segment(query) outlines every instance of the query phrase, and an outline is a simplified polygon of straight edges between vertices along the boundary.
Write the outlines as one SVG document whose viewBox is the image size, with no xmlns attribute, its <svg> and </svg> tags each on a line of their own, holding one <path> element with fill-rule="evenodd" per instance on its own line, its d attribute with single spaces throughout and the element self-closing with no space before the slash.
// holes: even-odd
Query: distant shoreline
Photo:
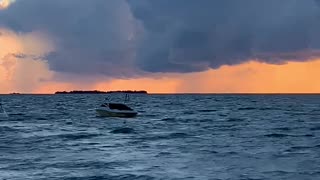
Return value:
<svg viewBox="0 0 320 180">
<path fill-rule="evenodd" d="M 305 96 L 314 95 L 319 96 L 320 94 L 320 93 L 146 93 L 149 95 L 206 95 L 225 96 L 223 95 L 230 96 L 238 95 L 245 96 L 262 96 L 260 95 L 267 96 L 280 96 L 285 95 L 292 96 L 307 95 Z M 73 93 L 62 91 L 58 91 L 55 93 L 0 93 L 0 95 L 9 95 L 13 96 L 18 95 L 18 96 L 27 95 L 46 95 L 63 94 L 76 94 L 78 93 Z M 110 91 L 106 92 L 102 91 L 98 91 L 98 93 L 92 92 L 87 94 L 103 94 L 120 93 L 124 93 L 124 91 Z M 81 94 L 85 94 L 87 93 L 83 93 Z"/>
<path fill-rule="evenodd" d="M 90 91 L 85 91 L 76 90 L 72 91 L 68 91 L 70 92 L 64 91 L 58 91 L 53 94 L 104 94 L 119 93 L 136 94 L 148 94 L 148 92 L 143 90 L 138 91 L 134 90 L 135 91 L 130 90 L 120 91 L 100 91 L 96 90 Z"/>
</svg>

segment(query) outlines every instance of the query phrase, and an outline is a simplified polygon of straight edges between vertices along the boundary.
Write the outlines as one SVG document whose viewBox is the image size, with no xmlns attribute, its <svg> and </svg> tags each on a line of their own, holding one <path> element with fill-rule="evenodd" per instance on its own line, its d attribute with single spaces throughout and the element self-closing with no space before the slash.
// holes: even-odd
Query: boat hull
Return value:
<svg viewBox="0 0 320 180">
<path fill-rule="evenodd" d="M 117 111 L 102 109 L 96 109 L 97 115 L 103 117 L 119 117 L 128 118 L 137 116 L 138 113 L 134 111 Z"/>
</svg>

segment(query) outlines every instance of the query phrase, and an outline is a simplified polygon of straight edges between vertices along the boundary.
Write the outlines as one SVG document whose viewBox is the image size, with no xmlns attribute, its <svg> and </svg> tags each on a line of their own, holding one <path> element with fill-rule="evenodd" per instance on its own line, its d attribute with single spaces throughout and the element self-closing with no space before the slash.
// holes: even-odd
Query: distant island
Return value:
<svg viewBox="0 0 320 180">
<path fill-rule="evenodd" d="M 68 91 L 70 92 L 64 91 L 58 91 L 54 93 L 56 94 L 106 94 L 106 92 L 94 90 L 95 91 L 85 91 L 76 90 L 72 91 Z"/>
<path fill-rule="evenodd" d="M 20 95 L 20 93 L 17 93 L 13 92 L 15 93 L 10 93 L 10 95 Z"/>
<path fill-rule="evenodd" d="M 124 91 L 107 91 L 108 94 L 113 93 L 120 93 L 135 94 L 148 94 L 148 92 L 143 90 L 137 91 L 126 90 Z"/>
<path fill-rule="evenodd" d="M 136 94 L 148 94 L 147 91 L 142 90 L 140 91 L 124 90 L 126 91 L 106 91 L 108 92 L 95 90 L 91 91 L 85 91 L 75 90 L 73 91 L 68 91 L 70 92 L 64 91 L 58 91 L 54 93 L 57 94 L 104 94 L 119 93 Z"/>
</svg>

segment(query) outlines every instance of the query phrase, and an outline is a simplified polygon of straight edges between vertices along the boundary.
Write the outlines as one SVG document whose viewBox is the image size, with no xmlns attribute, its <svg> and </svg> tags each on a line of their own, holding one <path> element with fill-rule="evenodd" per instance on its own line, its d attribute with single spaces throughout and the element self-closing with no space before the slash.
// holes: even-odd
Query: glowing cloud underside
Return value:
<svg viewBox="0 0 320 180">
<path fill-rule="evenodd" d="M 52 50 L 50 44 L 42 33 L 37 32 L 33 32 L 22 34 L 17 34 L 9 30 L 4 29 L 0 29 L 1 34 L 0 39 L 0 93 L 5 93 L 16 92 L 16 91 L 28 93 L 32 92 L 44 84 L 44 81 L 51 78 L 54 74 L 54 72 L 50 71 L 47 62 L 43 60 L 39 59 L 35 59 L 31 56 L 27 56 L 22 59 L 20 58 L 21 54 L 36 54 L 40 55 Z"/>
<path fill-rule="evenodd" d="M 85 90 L 89 89 L 93 90 L 95 89 L 104 91 L 113 90 L 144 89 L 151 93 L 235 93 L 320 93 L 320 80 L 317 78 L 320 77 L 320 60 L 314 60 L 316 61 L 300 62 L 293 62 L 282 65 L 274 65 L 252 61 L 240 65 L 230 66 L 224 66 L 218 69 L 198 73 L 182 74 L 162 74 L 162 77 L 149 77 L 126 80 L 115 79 L 108 81 L 101 80 L 100 82 L 85 87 L 67 83 L 57 82 L 42 86 L 34 91 L 36 93 L 53 93 L 58 90 L 68 90 L 81 89 Z"/>
<path fill-rule="evenodd" d="M 15 0 L 0 0 L 0 10 L 8 8 L 14 1 Z"/>
<path fill-rule="evenodd" d="M 292 62 L 281 65 L 275 65 L 251 61 L 240 65 L 232 66 L 224 66 L 216 70 L 210 70 L 205 72 L 190 74 L 182 77 L 182 81 L 176 92 L 203 92 L 208 93 L 212 92 L 219 93 L 320 93 L 320 80 L 317 78 L 320 77 L 320 60 L 313 60 L 315 61 L 301 62 Z"/>
</svg>

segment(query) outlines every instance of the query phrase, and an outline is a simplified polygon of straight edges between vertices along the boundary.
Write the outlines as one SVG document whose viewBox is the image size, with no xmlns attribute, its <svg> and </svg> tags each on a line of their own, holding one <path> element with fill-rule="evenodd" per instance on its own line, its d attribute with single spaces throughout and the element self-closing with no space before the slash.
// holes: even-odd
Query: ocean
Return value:
<svg viewBox="0 0 320 180">
<path fill-rule="evenodd" d="M 81 94 L 83 95 L 68 94 L 64 95 L 0 95 L 3 105 L 10 117 L 0 119 L 0 180 L 7 180 L 50 179 L 57 180 L 129 179 L 147 180 L 152 179 L 201 179 L 226 180 L 253 179 L 257 180 L 272 179 L 308 180 L 320 179 L 320 95 L 191 95 L 131 95 L 129 105 L 140 113 L 137 117 L 128 119 L 120 118 L 102 118 L 96 116 L 94 108 L 103 103 L 107 95 Z"/>
</svg>

